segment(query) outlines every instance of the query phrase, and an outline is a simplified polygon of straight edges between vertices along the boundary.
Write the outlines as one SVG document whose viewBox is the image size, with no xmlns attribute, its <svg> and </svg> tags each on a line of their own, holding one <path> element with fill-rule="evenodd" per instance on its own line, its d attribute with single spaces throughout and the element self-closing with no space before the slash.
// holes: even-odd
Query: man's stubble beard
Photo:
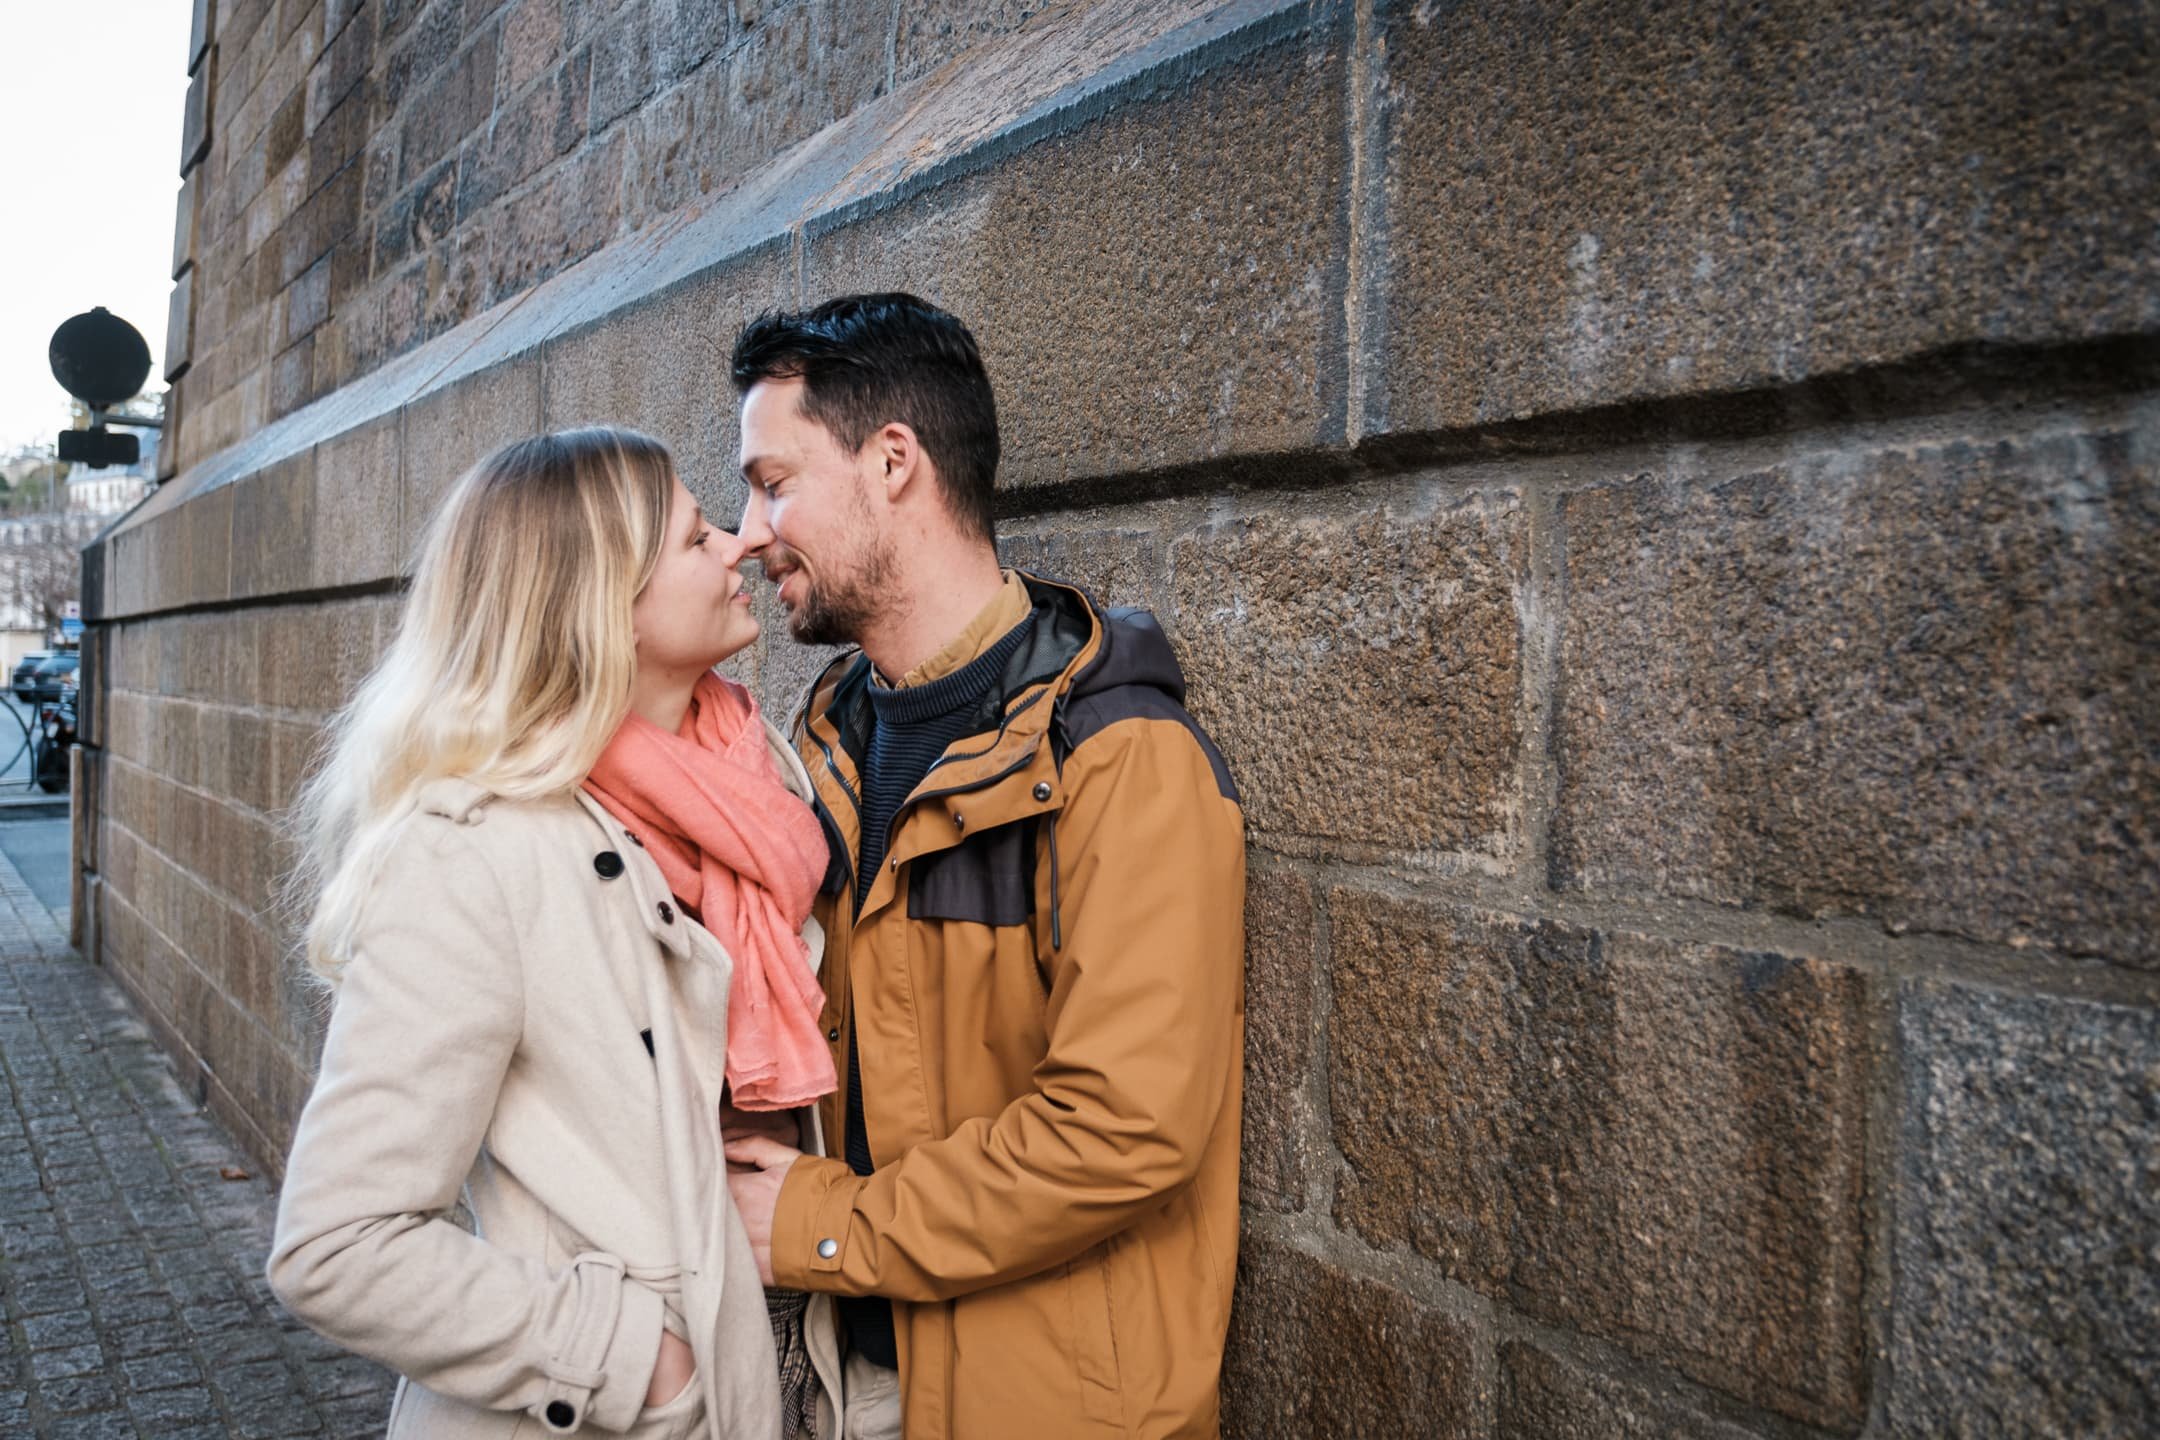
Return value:
<svg viewBox="0 0 2160 1440">
<path fill-rule="evenodd" d="M 866 547 L 861 561 L 850 574 L 839 576 L 805 575 L 802 602 L 787 614 L 790 636 L 799 644 L 834 646 L 856 644 L 895 596 L 894 587 L 897 564 L 889 543 L 879 540 Z"/>
</svg>

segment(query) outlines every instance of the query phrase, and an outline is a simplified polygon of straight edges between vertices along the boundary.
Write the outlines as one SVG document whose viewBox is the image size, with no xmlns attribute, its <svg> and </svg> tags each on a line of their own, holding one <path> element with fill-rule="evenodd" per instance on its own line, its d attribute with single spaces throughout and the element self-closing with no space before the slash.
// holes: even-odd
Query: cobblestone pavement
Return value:
<svg viewBox="0 0 2160 1440">
<path fill-rule="evenodd" d="M 221 1170 L 254 1167 L 177 1083 L 173 1069 L 106 974 L 80 960 L 12 865 L 0 856 L 0 1292 L 9 1354 L 0 1375 L 0 1437 L 188 1439 L 199 1437 L 380 1436 L 392 1385 L 385 1371 L 336 1350 L 281 1312 L 262 1277 L 274 1212 L 274 1198 L 262 1179 L 228 1180 Z"/>
</svg>

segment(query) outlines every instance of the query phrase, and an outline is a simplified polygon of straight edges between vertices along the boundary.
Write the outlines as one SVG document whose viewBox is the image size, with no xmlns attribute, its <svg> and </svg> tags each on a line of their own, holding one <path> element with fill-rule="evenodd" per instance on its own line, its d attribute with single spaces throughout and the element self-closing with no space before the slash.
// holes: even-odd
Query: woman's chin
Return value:
<svg viewBox="0 0 2160 1440">
<path fill-rule="evenodd" d="M 740 653 L 756 641 L 762 629 L 756 618 L 746 615 L 740 628 L 731 627 L 733 631 L 727 644 L 712 662 L 714 666 L 724 663 Z"/>
</svg>

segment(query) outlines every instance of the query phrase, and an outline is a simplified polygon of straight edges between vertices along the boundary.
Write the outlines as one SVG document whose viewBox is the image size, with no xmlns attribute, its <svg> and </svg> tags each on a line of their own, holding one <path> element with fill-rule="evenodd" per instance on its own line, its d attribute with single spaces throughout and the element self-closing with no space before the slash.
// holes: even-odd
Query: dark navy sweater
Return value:
<svg viewBox="0 0 2160 1440">
<path fill-rule="evenodd" d="M 861 769 L 861 836 L 855 892 L 856 917 L 888 850 L 893 823 L 907 799 L 950 745 L 976 730 L 979 704 L 996 684 L 1011 656 L 1025 643 L 1035 623 L 1031 614 L 963 668 L 930 682 L 901 689 L 870 687 L 873 726 Z M 898 1365 L 890 1302 L 880 1297 L 840 1297 L 838 1313 L 854 1353 L 888 1369 Z M 845 1125 L 845 1158 L 856 1175 L 870 1175 L 874 1168 L 864 1122 L 859 1054 L 851 1025 L 848 1055 L 848 1086 Z"/>
</svg>

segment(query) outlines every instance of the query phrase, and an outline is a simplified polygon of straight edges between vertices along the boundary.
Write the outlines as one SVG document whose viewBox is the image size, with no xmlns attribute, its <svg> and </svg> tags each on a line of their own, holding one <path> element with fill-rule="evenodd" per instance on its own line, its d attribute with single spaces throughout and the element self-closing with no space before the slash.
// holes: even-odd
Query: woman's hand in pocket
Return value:
<svg viewBox="0 0 2160 1440">
<path fill-rule="evenodd" d="M 659 1353 L 645 1399 L 646 1408 L 665 1404 L 680 1396 L 695 1374 L 695 1356 L 688 1343 L 670 1331 L 663 1331 Z"/>
</svg>

